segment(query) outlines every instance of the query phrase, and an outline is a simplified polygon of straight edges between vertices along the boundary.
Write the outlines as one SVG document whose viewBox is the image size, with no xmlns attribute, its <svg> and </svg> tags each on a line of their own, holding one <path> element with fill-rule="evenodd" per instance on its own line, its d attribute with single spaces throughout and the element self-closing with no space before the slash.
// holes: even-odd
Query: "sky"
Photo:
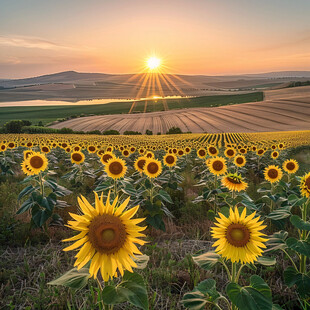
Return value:
<svg viewBox="0 0 310 310">
<path fill-rule="evenodd" d="M 293 70 L 310 70 L 310 0 L 120 0 L 0 0 L 0 78 L 20 78 L 71 70 L 82 72 L 123 73 L 137 73 L 142 71 L 147 58 L 155 55 L 161 59 L 166 73 L 218 75 L 252 73 Z"/>
</svg>

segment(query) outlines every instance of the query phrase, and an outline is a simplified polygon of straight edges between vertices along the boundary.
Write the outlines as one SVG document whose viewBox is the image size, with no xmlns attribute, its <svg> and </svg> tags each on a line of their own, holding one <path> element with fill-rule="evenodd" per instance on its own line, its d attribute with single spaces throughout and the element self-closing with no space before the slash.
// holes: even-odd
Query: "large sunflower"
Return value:
<svg viewBox="0 0 310 310">
<path fill-rule="evenodd" d="M 137 171 L 141 173 L 145 170 L 143 170 L 147 159 L 146 157 L 138 157 L 134 163 L 134 166 Z"/>
<path fill-rule="evenodd" d="M 309 198 L 310 194 L 310 172 L 308 173 L 301 178 L 300 184 L 300 188 L 302 196 L 304 196 L 308 198 Z"/>
<path fill-rule="evenodd" d="M 222 178 L 221 182 L 223 186 L 224 186 L 230 190 L 232 191 L 236 191 L 241 192 L 239 191 L 244 190 L 248 187 L 248 183 L 247 183 L 242 180 L 242 176 L 235 173 L 230 173 L 228 174 Z"/>
<path fill-rule="evenodd" d="M 25 165 L 27 165 L 27 168 L 33 172 L 33 174 L 38 174 L 46 169 L 48 165 L 48 161 L 45 155 L 39 152 L 33 152 L 33 153 L 29 155 L 25 161 Z"/>
<path fill-rule="evenodd" d="M 234 159 L 234 163 L 237 167 L 241 167 L 245 166 L 246 162 L 246 160 L 245 156 L 241 155 L 237 155 Z"/>
<path fill-rule="evenodd" d="M 153 159 L 147 159 L 145 164 L 143 172 L 150 178 L 155 178 L 159 176 L 161 174 L 162 170 L 162 166 L 161 162 L 157 160 L 152 158 Z"/>
<path fill-rule="evenodd" d="M 167 154 L 163 157 L 163 161 L 166 166 L 171 167 L 175 166 L 177 161 L 177 157 L 173 154 Z"/>
<path fill-rule="evenodd" d="M 224 158 L 220 157 L 216 157 L 211 159 L 205 164 L 207 164 L 211 173 L 217 175 L 222 175 L 226 173 L 227 169 L 226 163 Z"/>
<path fill-rule="evenodd" d="M 114 179 L 118 179 L 124 177 L 125 174 L 127 170 L 127 168 L 126 164 L 124 160 L 119 158 L 113 158 L 109 160 L 105 166 L 105 170 L 109 177 L 111 177 Z"/>
<path fill-rule="evenodd" d="M 110 205 L 110 196 L 109 194 L 105 205 L 101 194 L 100 198 L 95 192 L 95 207 L 92 207 L 85 197 L 78 198 L 79 205 L 83 214 L 80 215 L 69 213 L 75 221 L 68 221 L 68 227 L 81 232 L 77 235 L 62 241 L 77 241 L 63 250 L 66 251 L 74 250 L 81 247 L 79 251 L 75 257 L 77 258 L 74 265 L 79 270 L 91 260 L 89 271 L 90 275 L 96 278 L 100 269 L 103 280 L 107 281 L 117 275 L 117 270 L 122 276 L 125 270 L 132 272 L 132 267 L 136 267 L 136 263 L 132 259 L 135 254 L 142 254 L 135 245 L 135 243 L 142 245 L 146 242 L 137 238 L 146 236 L 140 232 L 147 227 L 140 227 L 136 225 L 143 221 L 144 218 L 132 219 L 138 210 L 139 206 L 134 207 L 124 212 L 129 202 L 129 198 L 119 206 L 117 207 L 117 198 Z"/>
<path fill-rule="evenodd" d="M 23 170 L 24 174 L 28 175 L 26 176 L 34 175 L 34 173 L 29 167 L 27 164 L 26 159 L 21 163 L 22 172 Z"/>
<path fill-rule="evenodd" d="M 84 154 L 82 152 L 78 151 L 71 153 L 71 162 L 76 164 L 80 164 L 84 162 L 85 158 Z"/>
<path fill-rule="evenodd" d="M 263 225 L 263 221 L 259 221 L 260 217 L 255 217 L 256 212 L 246 217 L 246 209 L 245 207 L 240 215 L 237 206 L 234 211 L 230 207 L 230 214 L 228 218 L 221 213 L 219 213 L 219 218 L 215 219 L 219 222 L 214 224 L 218 227 L 212 227 L 212 237 L 218 240 L 212 246 L 216 247 L 215 251 L 226 259 L 230 259 L 231 262 L 252 263 L 257 260 L 257 257 L 262 255 L 263 249 L 267 246 L 263 243 L 269 240 L 263 237 L 267 235 L 259 232 L 267 226 Z"/>
<path fill-rule="evenodd" d="M 264 171 L 264 173 L 265 179 L 271 183 L 277 182 L 278 181 L 282 178 L 283 174 L 281 169 L 277 166 L 273 165 L 269 165 L 271 166 L 266 167 Z"/>
<path fill-rule="evenodd" d="M 284 171 L 285 171 L 290 174 L 295 173 L 299 168 L 298 162 L 296 160 L 292 159 L 289 159 L 285 161 L 282 166 Z"/>
</svg>

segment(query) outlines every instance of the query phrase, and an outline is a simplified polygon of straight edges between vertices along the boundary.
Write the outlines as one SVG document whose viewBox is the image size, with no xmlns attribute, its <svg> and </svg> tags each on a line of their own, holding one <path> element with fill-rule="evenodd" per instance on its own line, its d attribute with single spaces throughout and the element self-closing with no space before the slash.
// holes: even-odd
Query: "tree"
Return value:
<svg viewBox="0 0 310 310">
<path fill-rule="evenodd" d="M 166 134 L 182 134 L 182 130 L 178 127 L 171 127 L 167 132 Z"/>
</svg>

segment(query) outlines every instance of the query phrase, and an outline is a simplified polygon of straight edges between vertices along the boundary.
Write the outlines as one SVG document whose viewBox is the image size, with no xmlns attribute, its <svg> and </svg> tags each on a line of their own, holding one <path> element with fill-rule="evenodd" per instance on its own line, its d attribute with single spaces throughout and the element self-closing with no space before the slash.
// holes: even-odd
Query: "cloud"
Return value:
<svg viewBox="0 0 310 310">
<path fill-rule="evenodd" d="M 66 46 L 42 39 L 34 37 L 20 36 L 1 36 L 0 34 L 0 45 L 5 46 L 9 46 L 27 48 L 34 48 L 46 50 L 71 50 L 75 49 L 74 47 Z"/>
</svg>

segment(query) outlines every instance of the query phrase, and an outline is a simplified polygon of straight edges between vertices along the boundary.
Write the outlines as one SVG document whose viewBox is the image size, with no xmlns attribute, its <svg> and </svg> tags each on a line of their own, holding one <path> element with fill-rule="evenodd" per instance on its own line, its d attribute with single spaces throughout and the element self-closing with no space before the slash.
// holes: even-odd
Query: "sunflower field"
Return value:
<svg viewBox="0 0 310 310">
<path fill-rule="evenodd" d="M 310 309 L 310 131 L 288 132 L 199 134 L 119 136 L 47 134 L 0 134 L 0 309 L 233 309 L 247 310 Z"/>
</svg>

